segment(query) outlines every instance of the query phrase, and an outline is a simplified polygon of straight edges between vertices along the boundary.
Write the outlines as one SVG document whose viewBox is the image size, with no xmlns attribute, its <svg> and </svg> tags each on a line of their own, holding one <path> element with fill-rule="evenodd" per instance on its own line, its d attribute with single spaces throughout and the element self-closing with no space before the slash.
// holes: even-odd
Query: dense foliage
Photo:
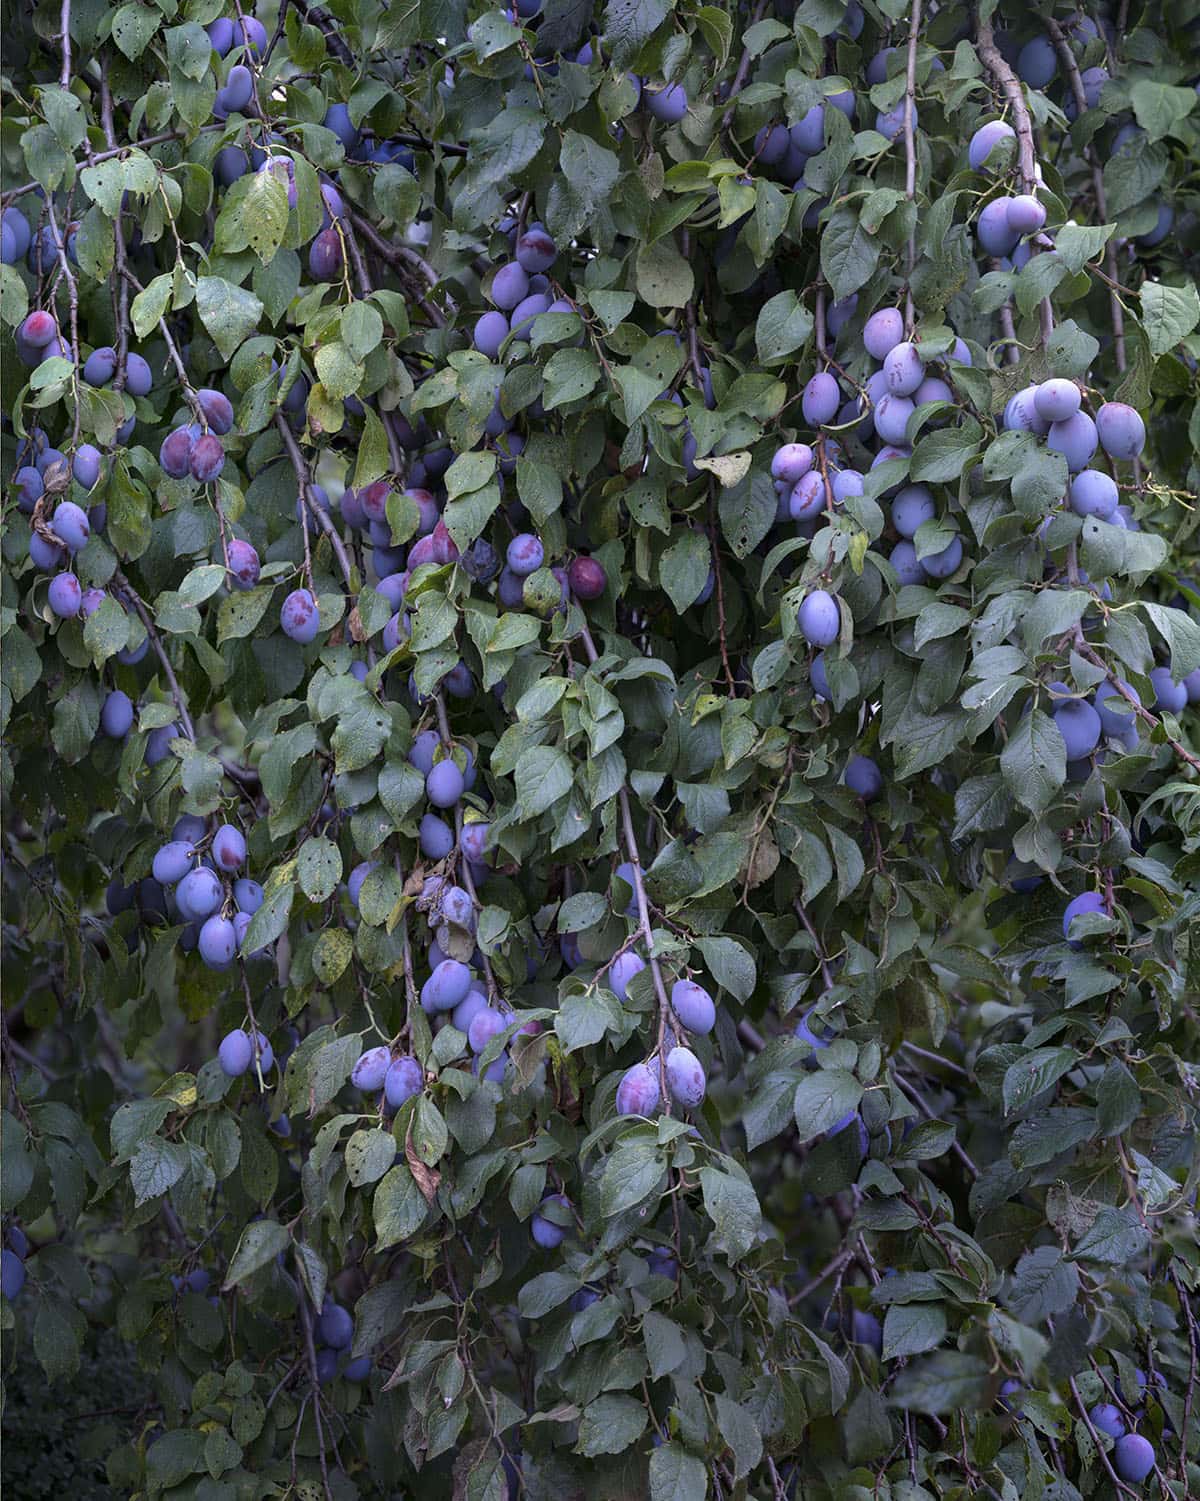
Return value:
<svg viewBox="0 0 1200 1501">
<path fill-rule="evenodd" d="M 19 1495 L 111 1494 L 224 1501 L 264 1497 L 1043 1498 L 1200 1495 L 1197 1110 L 1200 1103 L 1200 564 L 1195 563 L 1200 430 L 1198 25 L 1188 0 L 1077 11 L 1072 4 L 654 0 L 374 3 L 62 0 L 9 8 L 2 145 L 4 916 L 3 1304 L 7 1477 Z M 35 1454 L 50 1413 L 70 1432 Z"/>
</svg>

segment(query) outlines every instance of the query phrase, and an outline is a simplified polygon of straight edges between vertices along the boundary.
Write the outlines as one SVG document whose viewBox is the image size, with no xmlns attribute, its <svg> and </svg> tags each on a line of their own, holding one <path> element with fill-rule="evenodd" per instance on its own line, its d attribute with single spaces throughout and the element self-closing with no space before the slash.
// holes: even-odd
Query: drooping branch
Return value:
<svg viewBox="0 0 1200 1501">
<path fill-rule="evenodd" d="M 129 336 L 129 284 L 126 275 L 126 255 L 121 212 L 119 207 L 113 225 L 115 276 L 113 286 L 115 304 L 116 346 L 117 364 L 112 384 L 116 391 L 122 391 L 125 386 Z M 108 54 L 104 53 L 101 58 L 100 74 L 101 124 L 109 148 L 117 148 L 114 122 L 112 94 L 109 79 Z"/>
<path fill-rule="evenodd" d="M 333 1501 L 329 1478 L 324 1434 L 321 1413 L 320 1383 L 313 1330 L 313 1323 L 308 1294 L 301 1277 L 299 1304 L 305 1348 L 305 1352 L 318 1447 L 319 1462 L 326 1501 Z"/>
<path fill-rule="evenodd" d="M 1073 639 L 1074 649 L 1089 662 L 1105 671 L 1108 681 L 1115 690 L 1130 706 L 1136 716 L 1153 729 L 1159 727 L 1162 722 L 1154 713 L 1144 707 L 1092 646 L 1084 638 L 1081 631 L 1077 626 Z M 1178 757 L 1195 770 L 1200 771 L 1200 759 L 1174 738 L 1167 734 L 1166 742 Z"/>
</svg>

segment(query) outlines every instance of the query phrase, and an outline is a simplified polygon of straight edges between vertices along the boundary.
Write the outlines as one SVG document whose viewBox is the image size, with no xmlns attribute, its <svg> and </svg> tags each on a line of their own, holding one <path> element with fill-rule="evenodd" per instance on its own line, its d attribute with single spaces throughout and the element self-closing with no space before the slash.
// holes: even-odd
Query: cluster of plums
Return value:
<svg viewBox="0 0 1200 1501">
<path fill-rule="evenodd" d="M 703 1064 L 690 1048 L 676 1042 L 661 1061 L 656 1057 L 627 1069 L 616 1088 L 616 1110 L 621 1115 L 652 1116 L 659 1110 L 662 1099 L 661 1077 L 672 1102 L 681 1110 L 694 1111 L 702 1105 L 707 1091 L 707 1078 Z M 682 978 L 673 983 L 670 999 L 672 1015 L 682 1029 L 696 1035 L 707 1035 L 716 1023 L 715 1003 L 706 989 L 690 979 Z M 618 956 L 609 970 L 609 987 L 623 999 L 630 979 L 646 965 L 638 955 L 628 952 Z"/>
<path fill-rule="evenodd" d="M 344 1358 L 354 1339 L 354 1319 L 350 1312 L 327 1294 L 313 1330 L 316 1347 L 316 1374 L 320 1384 L 326 1384 L 340 1372 L 343 1378 L 356 1384 L 365 1381 L 371 1372 L 371 1357 Z"/>
</svg>

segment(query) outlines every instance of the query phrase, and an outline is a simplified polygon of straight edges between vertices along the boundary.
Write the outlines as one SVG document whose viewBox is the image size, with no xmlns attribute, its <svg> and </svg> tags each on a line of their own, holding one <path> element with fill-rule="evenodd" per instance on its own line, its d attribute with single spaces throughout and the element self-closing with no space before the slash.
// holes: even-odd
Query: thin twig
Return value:
<svg viewBox="0 0 1200 1501">
<path fill-rule="evenodd" d="M 794 907 L 804 928 L 812 941 L 819 963 L 822 980 L 827 991 L 833 986 L 834 981 L 831 969 L 828 963 L 824 947 L 801 899 L 797 897 L 794 901 Z"/>
<path fill-rule="evenodd" d="M 1076 1405 L 1091 1437 L 1097 1453 L 1111 1481 L 1118 1491 L 1135 1498 L 1139 1497 L 1140 1493 L 1123 1482 L 1114 1469 L 1080 1393 L 1074 1376 L 1068 1376 L 1068 1384 Z"/>
<path fill-rule="evenodd" d="M 333 1501 L 329 1478 L 321 1414 L 320 1386 L 313 1332 L 313 1324 L 307 1291 L 301 1286 L 299 1301 L 301 1318 L 309 1376 L 318 1445 L 318 1455 L 326 1501 Z"/>
<path fill-rule="evenodd" d="M 195 744 L 196 738 L 195 728 L 172 665 L 166 653 L 160 637 L 143 600 L 121 570 L 116 569 L 113 576 L 118 589 L 127 597 L 141 620 L 156 655 L 163 669 L 173 701 L 182 723 L 186 737 Z"/>
<path fill-rule="evenodd" d="M 750 51 L 747 47 L 742 53 L 729 93 L 727 107 L 722 119 L 722 130 L 728 130 L 735 112 L 737 96 L 745 85 L 753 58 Z M 758 24 L 766 10 L 767 0 L 758 0 L 752 16 L 751 25 Z"/>
<path fill-rule="evenodd" d="M 329 540 L 344 577 L 348 592 L 353 595 L 353 568 L 343 542 L 330 517 L 311 494 L 311 485 L 307 465 L 292 433 L 282 413 L 276 413 L 276 424 L 296 475 L 305 508 Z"/>
</svg>

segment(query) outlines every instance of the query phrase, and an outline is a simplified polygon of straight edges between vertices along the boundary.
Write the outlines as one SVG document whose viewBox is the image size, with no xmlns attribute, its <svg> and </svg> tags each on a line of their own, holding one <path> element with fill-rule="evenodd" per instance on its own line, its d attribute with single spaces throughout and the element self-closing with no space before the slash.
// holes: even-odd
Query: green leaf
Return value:
<svg viewBox="0 0 1200 1501">
<path fill-rule="evenodd" d="M 1138 1218 L 1134 1210 L 1105 1205 L 1101 1207 L 1090 1227 L 1074 1245 L 1072 1256 L 1096 1263 L 1118 1266 L 1126 1266 L 1143 1253 L 1150 1240 L 1150 1231 Z"/>
<path fill-rule="evenodd" d="M 232 1289 L 266 1265 L 287 1248 L 290 1242 L 289 1231 L 273 1219 L 250 1221 L 243 1231 L 229 1266 L 223 1286 L 225 1290 Z"/>
<path fill-rule="evenodd" d="M 618 1394 L 608 1394 L 598 1398 L 587 1406 L 581 1415 L 575 1452 L 587 1457 L 609 1454 L 620 1454 L 633 1445 L 645 1430 L 648 1422 L 647 1410 L 643 1402 L 632 1397 Z"/>
<path fill-rule="evenodd" d="M 800 1138 L 803 1142 L 825 1134 L 845 1121 L 857 1108 L 864 1092 L 861 1083 L 846 1069 L 819 1069 L 803 1077 L 797 1085 L 793 1100 L 793 1112 Z"/>
<path fill-rule="evenodd" d="M 413 1236 L 427 1218 L 428 1206 L 409 1168 L 403 1163 L 391 1168 L 376 1188 L 373 1201 L 373 1211 L 377 1252 Z"/>
<path fill-rule="evenodd" d="M 789 355 L 806 344 L 813 330 L 813 318 L 794 292 L 789 290 L 778 293 L 764 304 L 758 315 L 755 331 L 756 347 L 760 364 L 768 366 L 785 362 Z"/>
<path fill-rule="evenodd" d="M 882 1359 L 888 1360 L 921 1354 L 934 1349 L 941 1344 L 947 1333 L 947 1320 L 944 1306 L 936 1303 L 912 1303 L 908 1304 L 894 1304 L 888 1308 L 884 1321 Z"/>
<path fill-rule="evenodd" d="M 724 1253 L 731 1263 L 735 1263 L 748 1253 L 757 1240 L 761 1226 L 761 1210 L 753 1187 L 745 1178 L 712 1166 L 705 1166 L 699 1171 L 705 1209 L 714 1226 L 713 1243 L 716 1249 Z"/>
<path fill-rule="evenodd" d="M 1014 725 L 999 759 L 1005 783 L 1018 803 L 1037 814 L 1047 807 L 1066 780 L 1066 747 L 1061 733 L 1051 717 L 1034 707 Z"/>
<path fill-rule="evenodd" d="M 1200 297 L 1194 284 L 1187 282 L 1178 287 L 1151 280 L 1142 283 L 1139 295 L 1142 307 L 1142 323 L 1148 338 L 1151 352 L 1156 357 L 1165 354 L 1195 329 L 1200 319 Z"/>
<path fill-rule="evenodd" d="M 763 541 L 775 520 L 778 501 L 769 473 L 752 469 L 749 475 L 721 491 L 718 506 L 722 532 L 736 557 L 744 560 Z"/>
<path fill-rule="evenodd" d="M 603 17 L 603 35 L 616 68 L 626 68 L 668 15 L 670 8 L 666 0 L 607 0 Z"/>
<path fill-rule="evenodd" d="M 685 306 L 693 294 L 695 282 L 693 270 L 671 239 L 663 239 L 650 244 L 643 244 L 638 251 L 636 261 L 636 276 L 638 296 L 653 308 L 679 308 Z"/>
<path fill-rule="evenodd" d="M 1179 129 L 1196 104 L 1197 96 L 1193 87 L 1181 87 L 1161 82 L 1151 78 L 1139 78 L 1130 88 L 1130 99 L 1137 122 L 1145 130 L 1150 141 L 1155 142 L 1168 135 L 1174 134 L 1181 139 L 1186 139 Z"/>
<path fill-rule="evenodd" d="M 873 274 L 879 258 L 879 242 L 861 226 L 857 210 L 848 206 L 837 209 L 824 228 L 820 237 L 820 258 L 822 270 L 836 298 L 840 300 L 861 289 Z"/>
<path fill-rule="evenodd" d="M 707 1470 L 703 1460 L 688 1452 L 677 1443 L 670 1442 L 652 1450 L 649 1465 L 650 1501 L 704 1501 L 708 1493 Z"/>
<path fill-rule="evenodd" d="M 1055 255 L 1070 272 L 1077 273 L 1089 262 L 1098 259 L 1116 229 L 1116 224 L 1089 226 L 1069 223 L 1062 226 L 1055 234 Z"/>
<path fill-rule="evenodd" d="M 532 747 L 519 757 L 515 770 L 518 810 L 523 818 L 533 818 L 545 811 L 570 791 L 573 784 L 573 768 L 570 760 L 563 751 L 553 747 Z"/>
<path fill-rule="evenodd" d="M 960 426 L 926 434 L 916 443 L 908 471 L 912 481 L 943 483 L 958 479 L 978 452 L 983 429 L 978 422 L 969 416 L 964 418 Z"/>
<path fill-rule="evenodd" d="M 121 6 L 113 17 L 111 30 L 113 39 L 122 52 L 131 61 L 136 61 L 162 24 L 162 19 L 158 12 L 141 3 L 130 3 Z"/>
<path fill-rule="evenodd" d="M 663 553 L 659 565 L 659 581 L 677 611 L 682 612 L 695 601 L 707 581 L 711 564 L 710 542 L 704 532 L 688 530 L 680 533 L 676 539 Z"/>
<path fill-rule="evenodd" d="M 1041 1092 L 1048 1089 L 1079 1062 L 1078 1054 L 1073 1049 L 1065 1047 L 1042 1047 L 1020 1057 L 1006 1070 L 1003 1083 L 1004 1106 L 1008 1114 L 1020 1109 Z"/>
<path fill-rule="evenodd" d="M 331 840 L 322 836 L 308 838 L 300 850 L 297 863 L 297 874 L 300 887 L 311 901 L 323 902 L 333 893 L 342 877 L 343 870 L 341 853 Z"/>
<path fill-rule="evenodd" d="M 618 1144 L 607 1161 L 599 1183 L 598 1198 L 600 1212 L 606 1217 L 617 1215 L 641 1204 L 665 1185 L 666 1165 L 656 1142 L 639 1136 L 632 1140 Z"/>
<path fill-rule="evenodd" d="M 719 984 L 739 1001 L 746 1001 L 754 991 L 757 973 L 755 959 L 749 950 L 736 939 L 719 935 L 698 938 L 697 943 L 706 965 Z"/>
<path fill-rule="evenodd" d="M 197 280 L 195 303 L 200 318 L 224 359 L 230 360 L 242 342 L 256 330 L 263 313 L 263 305 L 258 297 L 220 277 L 203 275 Z"/>
<path fill-rule="evenodd" d="M 914 1361 L 898 1374 L 887 1395 L 888 1405 L 903 1410 L 937 1415 L 976 1409 L 981 1405 L 990 1374 L 987 1362 L 980 1357 L 953 1351 L 943 1351 L 924 1359 Z"/>
<path fill-rule="evenodd" d="M 1079 1273 L 1074 1264 L 1065 1260 L 1061 1251 L 1055 1246 L 1040 1246 L 1022 1256 L 1014 1270 L 1007 1301 L 1014 1314 L 1026 1323 L 1035 1324 L 1068 1311 L 1075 1305 L 1079 1287 Z"/>
<path fill-rule="evenodd" d="M 611 198 L 620 176 L 620 164 L 616 155 L 589 136 L 569 128 L 564 132 L 560 149 L 559 169 L 553 180 L 547 204 L 547 226 L 559 243 L 569 242 Z"/>
<path fill-rule="evenodd" d="M 756 1422 L 747 1409 L 723 1394 L 716 1394 L 714 1400 L 719 1431 L 722 1439 L 732 1452 L 734 1480 L 741 1482 L 762 1460 L 762 1440 Z"/>
</svg>

